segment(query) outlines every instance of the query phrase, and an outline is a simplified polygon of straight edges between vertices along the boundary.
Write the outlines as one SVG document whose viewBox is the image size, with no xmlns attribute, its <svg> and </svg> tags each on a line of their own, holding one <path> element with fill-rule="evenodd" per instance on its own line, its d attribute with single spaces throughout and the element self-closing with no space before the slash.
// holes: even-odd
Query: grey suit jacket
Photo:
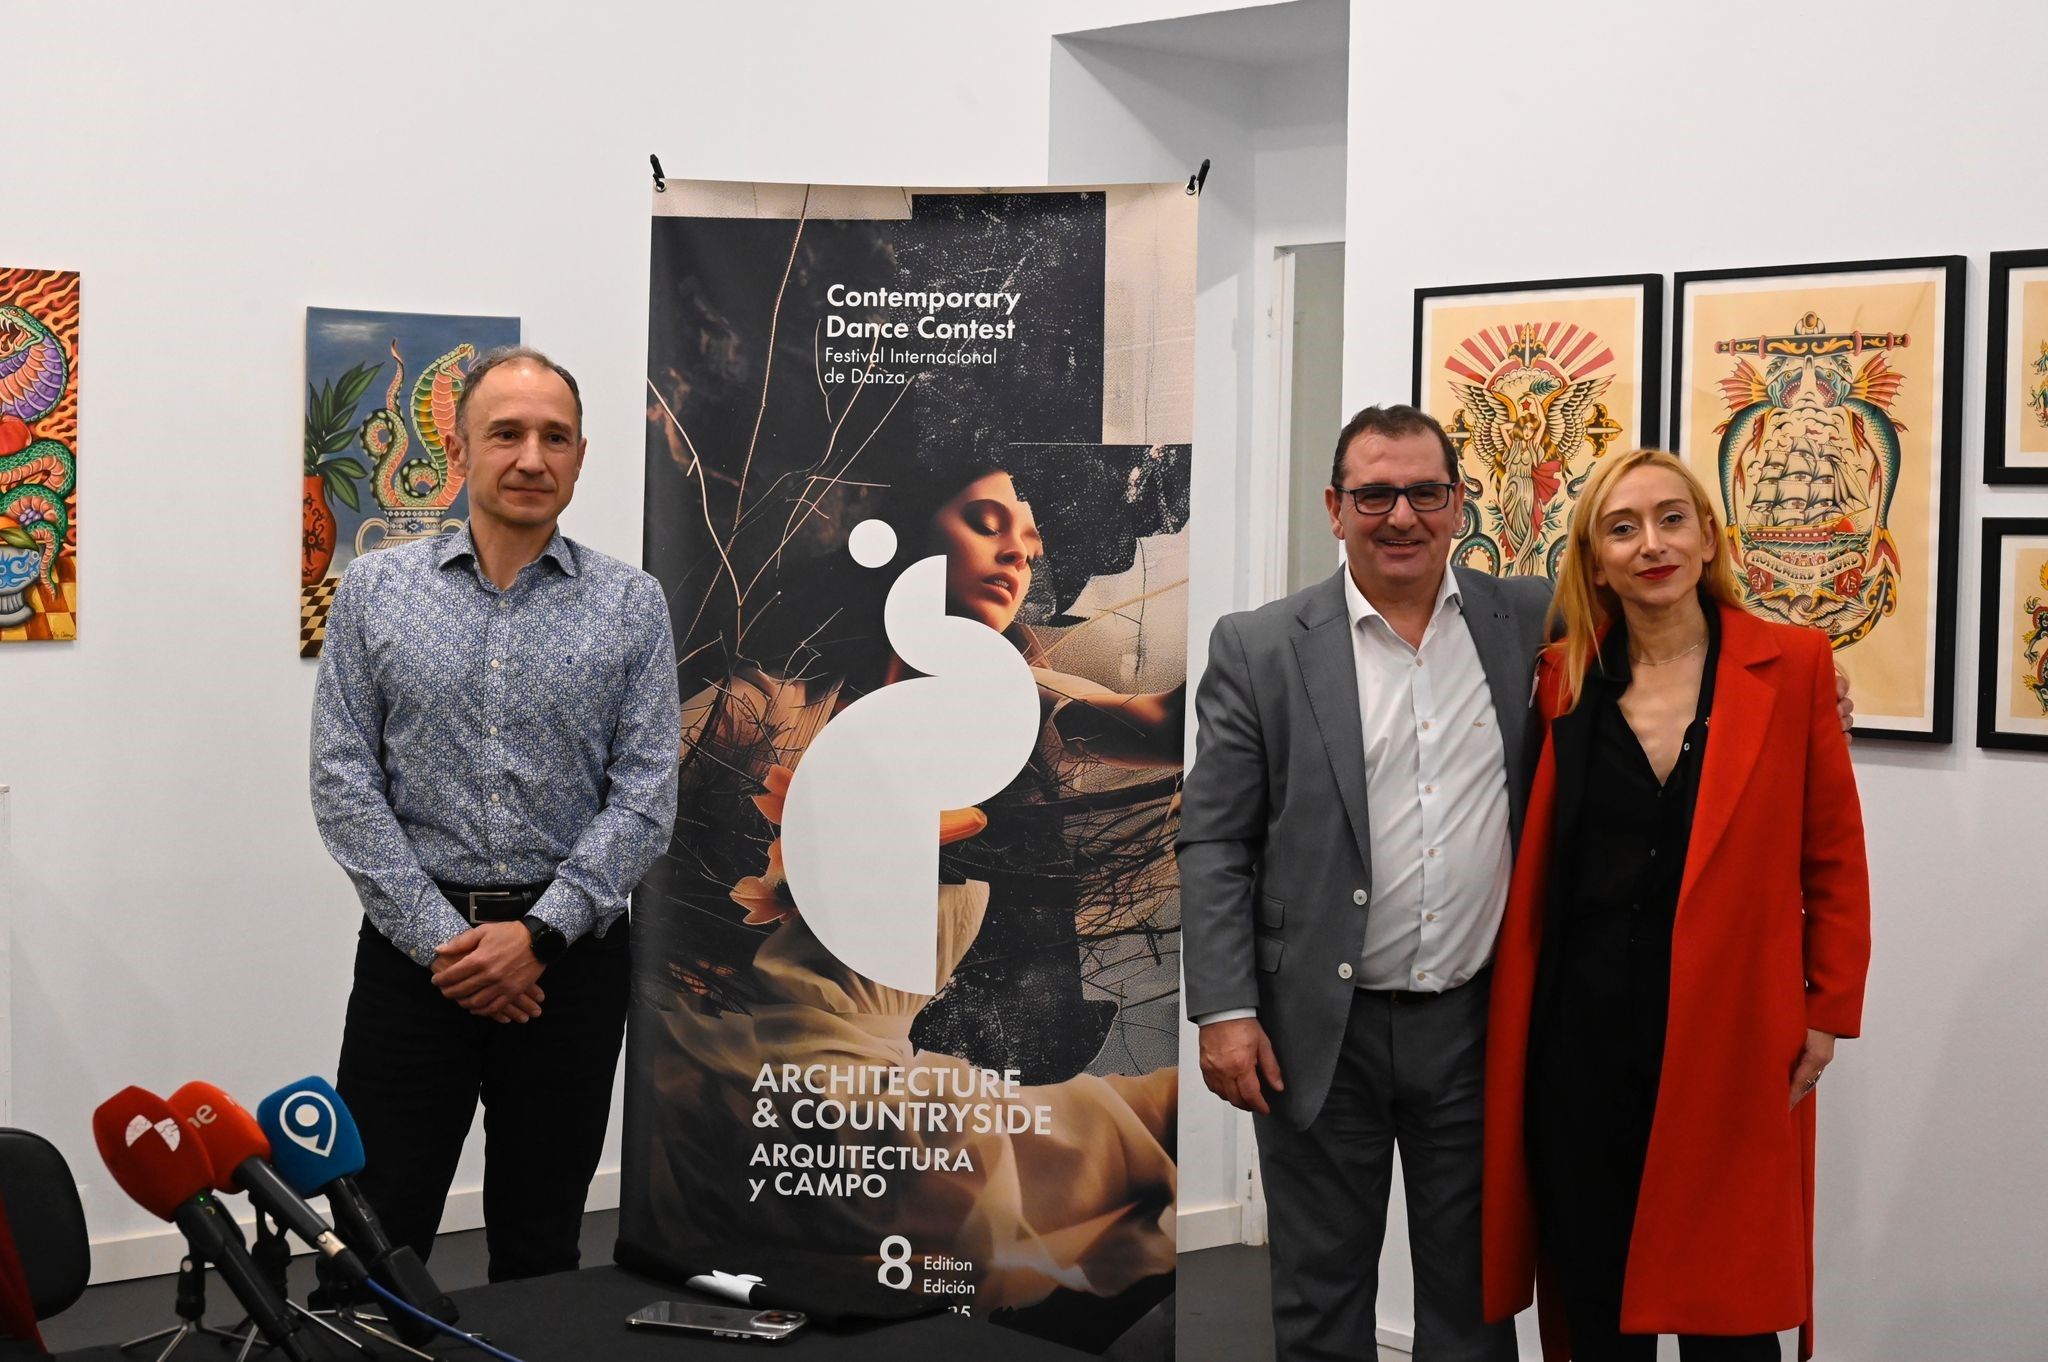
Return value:
<svg viewBox="0 0 2048 1362">
<path fill-rule="evenodd" d="M 1373 884 L 1366 773 L 1355 663 L 1341 572 L 1280 601 L 1218 620 L 1197 695 L 1197 754 L 1185 780 L 1177 848 L 1181 881 L 1186 1005 L 1190 1016 L 1254 1006 L 1275 1048 L 1287 1089 L 1273 1101 L 1275 1115 L 1306 1129 L 1327 1096 L 1355 985 L 1348 976 L 1361 951 Z M 1518 839 L 1534 765 L 1529 708 L 1536 656 L 1542 644 L 1551 584 L 1540 578 L 1498 578 L 1454 567 L 1463 609 L 1496 709 L 1510 796 L 1511 829 Z"/>
</svg>

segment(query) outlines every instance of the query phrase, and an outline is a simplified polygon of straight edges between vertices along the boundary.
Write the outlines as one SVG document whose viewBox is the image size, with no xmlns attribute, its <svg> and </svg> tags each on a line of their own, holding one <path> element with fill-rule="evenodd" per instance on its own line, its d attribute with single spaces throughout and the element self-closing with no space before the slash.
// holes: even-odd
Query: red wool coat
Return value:
<svg viewBox="0 0 2048 1362">
<path fill-rule="evenodd" d="M 1746 1334 L 1801 1327 L 1801 1358 L 1811 1356 L 1815 1093 L 1787 1112 L 1790 1078 L 1810 1027 L 1845 1037 L 1858 1035 L 1869 950 L 1868 878 L 1859 801 L 1838 714 L 1830 649 L 1822 633 L 1762 621 L 1724 606 L 1711 725 L 1673 933 L 1667 1042 L 1624 1285 L 1621 1327 L 1631 1333 Z M 1487 1055 L 1483 1235 L 1485 1313 L 1492 1320 L 1528 1307 L 1540 1268 L 1524 1136 L 1528 1046 L 1556 813 L 1557 775 L 1550 725 L 1560 711 L 1561 668 L 1547 655 L 1538 674 L 1539 719 L 1545 738 L 1496 952 Z M 1564 1362 L 1572 1356 L 1561 1309 L 1546 1290 L 1542 1316 L 1545 1362 Z"/>
</svg>

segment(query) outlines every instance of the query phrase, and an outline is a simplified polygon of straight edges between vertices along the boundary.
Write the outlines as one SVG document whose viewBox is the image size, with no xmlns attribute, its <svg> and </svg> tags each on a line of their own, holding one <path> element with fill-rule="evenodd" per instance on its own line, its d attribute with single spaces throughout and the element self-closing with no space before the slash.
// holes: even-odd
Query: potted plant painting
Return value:
<svg viewBox="0 0 2048 1362">
<path fill-rule="evenodd" d="M 336 550 L 338 527 L 329 499 L 338 500 L 352 511 L 361 511 L 356 482 L 367 477 L 368 469 L 348 452 L 355 446 L 357 429 L 356 409 L 381 366 L 367 363 L 354 366 L 316 390 L 309 381 L 304 447 L 302 585 L 313 585 L 323 578 Z"/>
</svg>

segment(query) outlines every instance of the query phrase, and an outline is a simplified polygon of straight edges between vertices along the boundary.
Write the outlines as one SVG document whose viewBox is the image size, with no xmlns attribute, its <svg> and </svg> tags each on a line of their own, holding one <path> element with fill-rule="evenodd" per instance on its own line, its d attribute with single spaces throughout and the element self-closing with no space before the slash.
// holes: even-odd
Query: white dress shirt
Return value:
<svg viewBox="0 0 2048 1362">
<path fill-rule="evenodd" d="M 1410 646 L 1366 599 L 1346 570 L 1344 584 L 1357 676 L 1367 778 L 1373 885 L 1356 978 L 1359 987 L 1439 992 L 1467 982 L 1490 962 L 1507 895 L 1512 865 L 1506 763 L 1495 709 L 1453 574 L 1446 568 L 1420 649 Z"/>
<path fill-rule="evenodd" d="M 1354 983 L 1368 989 L 1438 992 L 1466 983 L 1490 962 L 1507 895 L 1512 865 L 1506 762 L 1497 717 L 1475 644 L 1466 625 L 1455 575 L 1446 567 L 1420 649 L 1410 646 L 1364 597 L 1347 569 L 1342 576 L 1358 687 L 1367 781 L 1373 883 Z M 1199 1025 L 1257 1015 L 1255 1009 L 1229 1009 L 1191 1019 Z"/>
</svg>

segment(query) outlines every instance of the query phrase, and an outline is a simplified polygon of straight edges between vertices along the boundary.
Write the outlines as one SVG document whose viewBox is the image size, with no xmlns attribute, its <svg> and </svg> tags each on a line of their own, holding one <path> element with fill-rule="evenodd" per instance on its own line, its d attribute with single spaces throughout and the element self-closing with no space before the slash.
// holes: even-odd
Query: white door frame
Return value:
<svg viewBox="0 0 2048 1362">
<path fill-rule="evenodd" d="M 1296 287 L 1296 247 L 1286 246 L 1275 249 L 1265 333 L 1272 355 L 1273 418 L 1263 439 L 1254 439 L 1249 455 L 1248 485 L 1251 490 L 1248 594 L 1252 605 L 1262 604 L 1287 593 L 1290 556 L 1291 413 L 1294 358 L 1294 311 Z"/>
</svg>

